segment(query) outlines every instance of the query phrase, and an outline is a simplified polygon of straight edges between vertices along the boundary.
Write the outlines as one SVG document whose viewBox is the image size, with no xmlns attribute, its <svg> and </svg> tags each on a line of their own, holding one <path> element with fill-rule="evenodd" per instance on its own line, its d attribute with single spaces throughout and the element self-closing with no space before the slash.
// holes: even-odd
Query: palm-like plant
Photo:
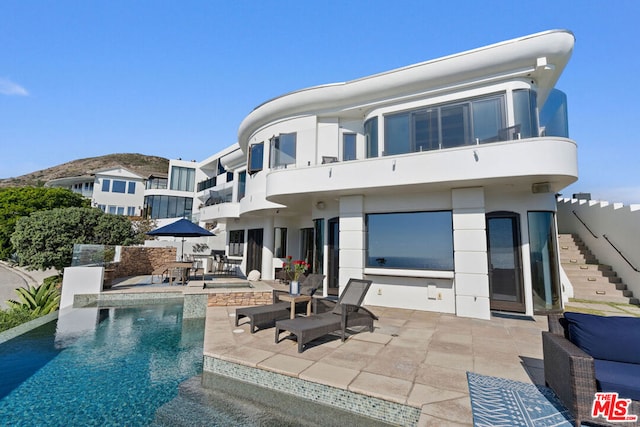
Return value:
<svg viewBox="0 0 640 427">
<path fill-rule="evenodd" d="M 37 287 L 31 286 L 28 288 L 18 288 L 15 290 L 19 297 L 20 301 L 12 300 L 8 300 L 7 303 L 11 308 L 21 308 L 26 309 L 37 315 L 45 315 L 57 310 L 60 302 L 60 294 L 55 282 L 46 282 Z"/>
</svg>

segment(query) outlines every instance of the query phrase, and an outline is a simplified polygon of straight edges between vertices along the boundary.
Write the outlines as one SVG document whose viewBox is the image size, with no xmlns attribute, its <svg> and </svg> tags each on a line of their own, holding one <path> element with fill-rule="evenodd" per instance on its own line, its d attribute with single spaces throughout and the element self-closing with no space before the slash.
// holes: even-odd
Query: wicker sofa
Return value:
<svg viewBox="0 0 640 427">
<path fill-rule="evenodd" d="M 631 399 L 631 403 L 628 407 L 628 414 L 640 416 L 640 318 L 626 317 L 608 317 L 577 313 L 566 313 L 562 315 L 548 315 L 549 332 L 542 332 L 545 382 L 558 396 L 575 417 L 576 426 L 583 424 L 640 426 L 640 422 L 609 423 L 603 416 L 592 418 L 592 410 L 596 392 L 618 392 L 621 399 Z"/>
</svg>

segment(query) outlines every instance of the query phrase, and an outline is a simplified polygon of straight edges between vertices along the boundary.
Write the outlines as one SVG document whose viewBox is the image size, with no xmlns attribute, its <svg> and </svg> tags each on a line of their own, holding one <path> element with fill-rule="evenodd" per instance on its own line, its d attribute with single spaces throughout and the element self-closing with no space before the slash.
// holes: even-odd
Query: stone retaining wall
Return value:
<svg viewBox="0 0 640 427">
<path fill-rule="evenodd" d="M 266 291 L 264 292 L 222 292 L 209 294 L 207 304 L 209 307 L 216 306 L 238 306 L 261 305 L 272 303 L 272 291 Z"/>
<path fill-rule="evenodd" d="M 145 275 L 149 275 L 157 268 L 165 264 L 176 261 L 176 247 L 151 247 L 123 246 L 121 249 L 121 256 L 120 261 L 114 267 L 113 278 Z"/>
</svg>

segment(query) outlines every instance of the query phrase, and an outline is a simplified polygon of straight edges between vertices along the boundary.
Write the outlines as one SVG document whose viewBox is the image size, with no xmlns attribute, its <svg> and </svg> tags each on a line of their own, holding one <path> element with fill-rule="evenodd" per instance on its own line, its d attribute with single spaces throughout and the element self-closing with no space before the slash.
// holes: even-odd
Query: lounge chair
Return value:
<svg viewBox="0 0 640 427">
<path fill-rule="evenodd" d="M 235 315 L 235 325 L 239 327 L 239 319 L 243 317 L 249 318 L 250 324 L 250 332 L 254 333 L 256 327 L 271 326 L 275 321 L 290 318 L 291 312 L 291 303 L 286 301 L 280 301 L 278 297 L 279 295 L 287 293 L 287 291 L 273 290 L 273 303 L 266 305 L 246 307 L 237 309 Z M 320 274 L 309 274 L 300 285 L 300 294 L 312 296 L 322 284 L 325 276 Z M 306 309 L 306 303 L 296 305 L 296 311 Z"/>
<path fill-rule="evenodd" d="M 340 329 L 342 342 L 346 340 L 346 331 L 349 327 L 358 326 L 368 326 L 370 333 L 374 330 L 373 321 L 378 319 L 372 312 L 361 306 L 363 300 L 372 282 L 371 280 L 350 279 L 337 302 L 326 299 L 319 299 L 313 303 L 317 314 L 319 305 L 336 304 L 331 311 L 313 315 L 308 317 L 276 321 L 275 330 L 275 342 L 278 343 L 281 331 L 287 331 L 296 336 L 298 345 L 298 352 L 301 353 L 305 344 L 313 340 L 325 336 Z"/>
</svg>

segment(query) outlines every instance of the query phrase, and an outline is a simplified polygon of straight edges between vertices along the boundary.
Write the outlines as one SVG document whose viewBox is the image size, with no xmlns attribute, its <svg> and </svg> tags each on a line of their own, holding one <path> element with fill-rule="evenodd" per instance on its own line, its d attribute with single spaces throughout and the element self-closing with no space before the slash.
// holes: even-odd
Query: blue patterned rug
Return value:
<svg viewBox="0 0 640 427">
<path fill-rule="evenodd" d="M 560 426 L 573 426 L 574 420 L 570 413 L 561 403 L 553 391 L 546 387 L 500 378 L 481 375 L 467 371 L 468 382 L 473 415 L 474 426 L 478 427 L 489 426 L 533 426 L 537 427 Z"/>
</svg>

